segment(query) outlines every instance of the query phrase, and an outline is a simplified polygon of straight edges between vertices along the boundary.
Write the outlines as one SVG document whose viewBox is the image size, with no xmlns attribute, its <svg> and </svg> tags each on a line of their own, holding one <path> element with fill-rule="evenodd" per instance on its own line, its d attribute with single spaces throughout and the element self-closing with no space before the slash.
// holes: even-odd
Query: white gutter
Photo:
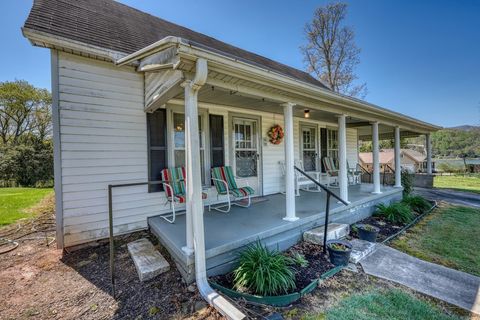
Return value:
<svg viewBox="0 0 480 320">
<path fill-rule="evenodd" d="M 191 231 L 187 228 L 187 232 L 194 232 L 193 233 L 195 268 L 195 275 L 198 290 L 204 299 L 221 313 L 229 319 L 236 320 L 240 320 L 247 317 L 227 300 L 211 288 L 207 279 L 205 248 L 204 224 L 203 215 L 204 207 L 201 192 L 200 162 L 199 155 L 200 155 L 198 129 L 198 91 L 206 82 L 208 71 L 207 61 L 204 59 L 198 59 L 196 63 L 196 72 L 193 80 L 185 82 L 185 114 L 186 148 L 189 147 L 186 157 L 187 179 L 187 213 L 191 215 L 192 227 Z M 195 122 L 190 120 L 195 118 Z"/>
</svg>

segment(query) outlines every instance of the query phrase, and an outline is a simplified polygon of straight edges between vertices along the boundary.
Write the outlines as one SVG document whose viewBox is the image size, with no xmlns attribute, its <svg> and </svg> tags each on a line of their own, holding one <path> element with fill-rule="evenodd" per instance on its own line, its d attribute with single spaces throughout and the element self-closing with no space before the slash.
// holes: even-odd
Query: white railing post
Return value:
<svg viewBox="0 0 480 320">
<path fill-rule="evenodd" d="M 284 113 L 285 149 L 285 175 L 286 209 L 286 216 L 282 219 L 289 221 L 294 221 L 299 219 L 296 217 L 295 198 L 295 183 L 294 160 L 294 141 L 293 118 L 293 108 L 295 104 L 291 103 L 286 103 L 282 105 Z"/>
<path fill-rule="evenodd" d="M 395 186 L 393 187 L 400 188 L 402 187 L 401 180 L 401 156 L 400 133 L 400 129 L 397 125 L 394 130 L 395 142 L 394 140 L 395 145 L 394 152 L 395 172 Z"/>
<path fill-rule="evenodd" d="M 373 166 L 373 191 L 372 193 L 376 194 L 380 194 L 381 192 L 380 179 L 380 170 L 379 147 L 379 123 L 377 122 L 373 122 L 372 125 L 372 144 Z"/>
<path fill-rule="evenodd" d="M 339 180 L 340 198 L 348 202 L 348 176 L 347 169 L 348 171 L 347 164 L 347 149 L 346 126 L 346 115 L 338 115 L 338 145 L 339 151 L 338 149 L 339 157 Z"/>
<path fill-rule="evenodd" d="M 431 140 L 431 136 L 430 134 L 426 134 L 425 136 L 426 140 L 426 146 L 427 164 L 427 174 L 432 174 L 432 149 Z"/>
</svg>

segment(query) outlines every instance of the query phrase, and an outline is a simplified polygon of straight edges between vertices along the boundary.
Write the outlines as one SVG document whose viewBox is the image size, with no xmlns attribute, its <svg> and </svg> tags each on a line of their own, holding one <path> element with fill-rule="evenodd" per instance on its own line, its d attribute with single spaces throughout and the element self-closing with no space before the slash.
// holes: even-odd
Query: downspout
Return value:
<svg viewBox="0 0 480 320">
<path fill-rule="evenodd" d="M 204 59 L 198 59 L 196 63 L 196 72 L 193 80 L 185 82 L 185 116 L 189 118 L 190 124 L 193 130 L 189 130 L 190 134 L 188 135 L 190 150 L 187 163 L 187 170 L 192 170 L 187 173 L 187 200 L 191 199 L 191 214 L 194 245 L 195 270 L 196 284 L 201 295 L 205 300 L 222 314 L 229 319 L 238 320 L 246 318 L 244 314 L 223 297 L 211 288 L 207 280 L 205 248 L 203 210 L 204 210 L 201 193 L 201 179 L 197 170 L 198 176 L 194 177 L 194 169 L 200 169 L 200 163 L 198 157 L 200 153 L 199 147 L 198 128 L 198 109 L 197 105 L 198 95 L 198 90 L 205 84 L 208 72 L 207 61 Z"/>
</svg>

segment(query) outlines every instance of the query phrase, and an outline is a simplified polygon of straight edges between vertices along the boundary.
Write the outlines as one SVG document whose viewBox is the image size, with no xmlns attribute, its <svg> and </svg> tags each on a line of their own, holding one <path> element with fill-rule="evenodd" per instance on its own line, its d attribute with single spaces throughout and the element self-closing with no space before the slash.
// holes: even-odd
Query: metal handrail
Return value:
<svg viewBox="0 0 480 320">
<path fill-rule="evenodd" d="M 392 168 L 389 164 L 385 164 L 386 167 L 393 173 L 395 173 L 395 169 Z"/>
<path fill-rule="evenodd" d="M 114 260 L 115 256 L 114 247 L 113 221 L 113 217 L 112 192 L 113 188 L 128 187 L 146 185 L 150 186 L 151 185 L 157 185 L 169 182 L 161 180 L 162 181 L 153 181 L 132 183 L 116 184 L 108 184 L 108 199 L 109 221 L 109 238 L 110 260 L 110 274 L 111 278 L 112 294 L 113 298 L 115 298 L 115 279 L 114 275 L 115 269 Z"/>
<path fill-rule="evenodd" d="M 327 251 L 326 246 L 327 239 L 328 225 L 329 218 L 330 204 L 330 197 L 332 196 L 340 202 L 346 206 L 348 206 L 348 202 L 342 199 L 322 184 L 318 181 L 296 166 L 293 168 L 306 177 L 323 190 L 327 193 L 326 206 L 325 216 L 324 231 L 324 235 L 323 252 L 325 255 Z"/>
<path fill-rule="evenodd" d="M 395 170 L 388 164 L 384 164 L 383 167 L 383 182 L 382 182 L 384 186 L 386 183 L 386 172 L 387 174 L 386 169 L 387 169 L 393 174 L 395 174 Z"/>
<path fill-rule="evenodd" d="M 357 163 L 357 165 L 361 170 L 362 171 L 365 173 L 367 173 L 369 177 L 369 183 L 371 183 L 372 179 L 372 173 L 370 172 L 361 165 Z"/>
</svg>

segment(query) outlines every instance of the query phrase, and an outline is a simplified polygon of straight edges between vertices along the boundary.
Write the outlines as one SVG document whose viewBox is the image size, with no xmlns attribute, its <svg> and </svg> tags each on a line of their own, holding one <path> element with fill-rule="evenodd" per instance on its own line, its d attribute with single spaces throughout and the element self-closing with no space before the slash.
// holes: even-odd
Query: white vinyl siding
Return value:
<svg viewBox="0 0 480 320">
<path fill-rule="evenodd" d="M 144 110 L 144 101 L 143 75 L 135 72 L 133 68 L 126 67 L 118 68 L 109 63 L 92 60 L 65 53 L 59 53 L 59 98 L 63 209 L 64 221 L 65 247 L 108 236 L 108 212 L 107 189 L 108 184 L 148 181 L 146 117 Z M 124 233 L 148 227 L 146 218 L 159 213 L 166 209 L 163 194 L 147 192 L 147 186 L 114 189 L 114 221 L 116 233 Z"/>
<path fill-rule="evenodd" d="M 144 76 L 129 67 L 116 67 L 111 64 L 64 53 L 59 53 L 59 87 L 59 100 L 63 210 L 65 246 L 69 246 L 108 237 L 108 211 L 107 190 L 109 184 L 136 182 L 144 182 L 148 180 L 148 161 L 146 115 L 144 111 Z M 284 179 L 279 162 L 284 160 L 284 143 L 273 145 L 268 141 L 267 132 L 275 124 L 283 125 L 283 115 L 209 104 L 208 108 L 199 103 L 207 118 L 209 114 L 223 115 L 224 122 L 225 164 L 231 165 L 230 152 L 231 144 L 229 132 L 233 129 L 229 121 L 229 114 L 254 115 L 261 118 L 261 141 L 262 191 L 264 195 L 277 193 L 284 190 Z M 145 185 L 114 190 L 113 206 L 114 212 L 114 229 L 116 234 L 136 231 L 147 227 L 147 217 L 157 215 L 168 211 L 163 192 L 148 193 Z M 357 129 L 348 129 L 347 134 L 348 159 L 352 166 L 357 162 Z M 304 118 L 294 118 L 294 131 L 295 158 L 300 159 L 300 138 L 299 134 L 300 122 L 306 122 Z M 216 193 L 212 187 L 207 201 L 217 201 Z M 326 123 L 308 120 L 308 122 L 326 128 Z"/>
</svg>

